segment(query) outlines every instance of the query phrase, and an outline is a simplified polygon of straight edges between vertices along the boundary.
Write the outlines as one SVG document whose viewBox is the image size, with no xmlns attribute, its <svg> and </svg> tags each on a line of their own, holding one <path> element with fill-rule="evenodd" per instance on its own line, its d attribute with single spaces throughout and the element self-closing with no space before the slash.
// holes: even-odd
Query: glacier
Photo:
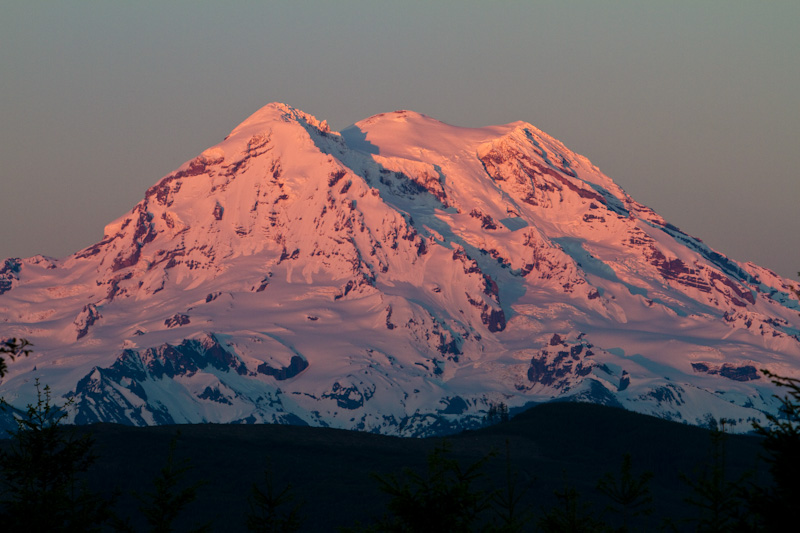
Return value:
<svg viewBox="0 0 800 533">
<path fill-rule="evenodd" d="M 375 115 L 337 133 L 312 115 L 277 102 L 254 113 L 224 139 L 155 183 L 132 210 L 106 226 L 102 240 L 65 258 L 8 258 L 0 269 L 0 336 L 29 338 L 36 352 L 11 364 L 0 394 L 18 408 L 34 400 L 33 380 L 48 384 L 58 398 L 74 398 L 73 423 L 105 421 L 136 425 L 213 422 L 306 424 L 408 436 L 439 434 L 480 426 L 489 407 L 504 402 L 513 412 L 535 403 L 568 400 L 601 403 L 695 425 L 711 425 L 724 418 L 733 431 L 745 431 L 780 407 L 761 369 L 795 377 L 800 369 L 800 312 L 795 283 L 753 263 L 738 263 L 687 234 L 635 200 L 585 158 L 525 121 L 481 128 L 458 128 L 409 110 Z"/>
</svg>

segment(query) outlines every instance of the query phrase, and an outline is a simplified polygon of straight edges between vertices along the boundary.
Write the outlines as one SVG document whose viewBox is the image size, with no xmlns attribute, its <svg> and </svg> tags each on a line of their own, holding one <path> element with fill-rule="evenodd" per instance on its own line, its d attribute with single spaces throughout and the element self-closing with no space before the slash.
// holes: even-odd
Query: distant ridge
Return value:
<svg viewBox="0 0 800 533">
<path fill-rule="evenodd" d="M 176 523 L 177 529 L 187 529 L 207 520 L 214 520 L 213 530 L 245 531 L 244 521 L 249 511 L 248 498 L 253 482 L 263 487 L 263 471 L 270 467 L 277 490 L 290 481 L 296 500 L 302 502 L 303 531 L 325 531 L 360 522 L 367 523 L 384 513 L 387 499 L 371 474 L 402 474 L 405 468 L 425 473 L 427 454 L 443 441 L 439 438 L 409 439 L 323 428 L 267 425 L 249 426 L 206 424 L 136 428 L 98 423 L 85 429 L 93 433 L 98 460 L 89 473 L 90 487 L 103 493 L 122 492 L 117 508 L 121 515 L 137 517 L 140 503 L 130 493 L 152 491 L 152 481 L 163 466 L 170 441 L 179 433 L 175 459 L 190 461 L 192 467 L 184 482 L 207 481 L 198 491 L 198 501 L 186 509 L 184 524 Z M 563 402 L 538 405 L 505 423 L 448 437 L 452 457 L 466 467 L 493 451 L 498 454 L 484 465 L 481 487 L 506 487 L 506 449 L 518 481 L 518 490 L 528 487 L 520 506 L 532 505 L 535 520 L 547 509 L 557 505 L 552 492 L 570 485 L 580 492 L 582 501 L 591 505 L 594 512 L 600 513 L 607 503 L 595 490 L 597 481 L 606 473 L 618 474 L 623 454 L 631 453 L 634 476 L 650 470 L 654 475 L 650 484 L 655 511 L 637 530 L 653 529 L 664 517 L 679 521 L 698 512 L 683 501 L 690 492 L 679 474 L 695 475 L 700 466 L 709 463 L 711 435 L 705 430 L 603 406 Z M 762 445 L 757 437 L 731 435 L 726 438 L 726 479 L 734 479 L 756 466 L 755 477 L 765 474 L 766 464 L 757 460 Z M 0 449 L 9 442 L 0 440 Z"/>
</svg>

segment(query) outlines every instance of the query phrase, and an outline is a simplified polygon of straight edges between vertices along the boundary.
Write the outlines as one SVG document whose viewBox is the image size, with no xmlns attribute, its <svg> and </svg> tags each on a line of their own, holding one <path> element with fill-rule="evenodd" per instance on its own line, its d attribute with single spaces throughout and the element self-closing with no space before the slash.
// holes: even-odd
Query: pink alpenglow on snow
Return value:
<svg viewBox="0 0 800 533">
<path fill-rule="evenodd" d="M 693 424 L 728 418 L 734 430 L 750 430 L 749 422 L 779 409 L 762 368 L 787 376 L 800 372 L 800 309 L 793 282 L 755 265 L 737 263 L 685 233 L 633 199 L 586 159 L 530 124 L 521 122 L 475 129 L 454 127 L 409 110 L 376 115 L 339 132 L 300 110 L 275 102 L 254 113 L 225 139 L 158 181 L 132 210 L 106 226 L 103 240 L 66 258 L 6 259 L 0 270 L 0 316 L 3 336 L 28 338 L 37 348 L 31 356 L 14 362 L 2 384 L 4 397 L 18 406 L 31 401 L 33 377 L 75 400 L 74 423 L 105 421 L 139 425 L 205 422 L 262 422 L 319 425 L 403 435 L 429 435 L 479 425 L 488 407 L 503 402 L 512 409 L 557 398 L 602 403 Z"/>
</svg>

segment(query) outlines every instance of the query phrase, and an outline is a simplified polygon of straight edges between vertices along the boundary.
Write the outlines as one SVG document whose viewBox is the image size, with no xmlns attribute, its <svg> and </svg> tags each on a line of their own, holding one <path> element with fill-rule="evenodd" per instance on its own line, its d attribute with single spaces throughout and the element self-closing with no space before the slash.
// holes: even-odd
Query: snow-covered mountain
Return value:
<svg viewBox="0 0 800 533">
<path fill-rule="evenodd" d="M 777 412 L 774 390 L 758 369 L 796 376 L 800 370 L 800 307 L 791 282 L 751 263 L 738 264 L 675 227 L 633 199 L 584 158 L 526 122 L 474 129 L 451 126 L 409 110 L 377 115 L 338 132 L 304 112 L 278 103 L 267 105 L 243 122 L 224 140 L 160 180 L 130 212 L 106 226 L 103 240 L 66 258 L 7 259 L 0 270 L 0 334 L 31 339 L 37 351 L 12 363 L 0 390 L 8 402 L 22 406 L 34 397 L 33 378 L 50 385 L 57 397 L 75 397 L 75 423 L 109 421 L 141 425 L 192 422 L 278 422 L 330 426 L 401 435 L 422 435 L 477 424 L 491 404 L 521 405 L 566 398 L 603 403 L 695 424 L 725 417 L 743 432 L 766 412 Z"/>
</svg>

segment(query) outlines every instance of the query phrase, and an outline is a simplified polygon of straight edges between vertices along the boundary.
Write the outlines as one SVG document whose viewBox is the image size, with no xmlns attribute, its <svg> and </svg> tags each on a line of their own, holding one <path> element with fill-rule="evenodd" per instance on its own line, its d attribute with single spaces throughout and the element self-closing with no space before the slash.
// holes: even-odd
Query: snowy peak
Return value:
<svg viewBox="0 0 800 533">
<path fill-rule="evenodd" d="M 345 171 L 316 149 L 312 136 L 327 136 L 329 131 L 324 123 L 282 104 L 270 104 L 243 122 L 221 143 L 189 161 L 148 190 L 143 200 L 128 214 L 106 226 L 104 240 L 77 255 L 84 257 L 102 254 L 101 263 L 115 272 L 135 265 L 144 259 L 148 270 L 161 263 L 171 267 L 191 250 L 203 249 L 205 259 L 193 258 L 194 266 L 202 266 L 216 258 L 248 254 L 269 244 L 265 236 L 293 211 L 307 207 L 299 198 L 312 198 L 318 203 L 325 200 L 317 193 L 329 180 Z"/>
<path fill-rule="evenodd" d="M 356 123 L 342 132 L 345 139 L 355 138 L 357 132 L 371 148 L 372 152 L 387 157 L 401 157 L 414 160 L 427 160 L 426 155 L 438 154 L 448 158 L 474 151 L 474 144 L 502 135 L 514 125 L 496 126 L 481 128 L 467 128 L 452 126 L 427 116 L 410 111 L 403 110 L 390 113 L 382 113 Z"/>
<path fill-rule="evenodd" d="M 283 103 L 273 102 L 265 106 L 253 114 L 232 130 L 226 140 L 237 137 L 245 138 L 271 129 L 280 124 L 296 124 L 307 125 L 320 131 L 326 133 L 330 132 L 326 121 L 320 121 L 311 115 Z"/>
<path fill-rule="evenodd" d="M 106 226 L 103 240 L 61 261 L 41 257 L 6 260 L 0 267 L 0 313 L 5 335 L 31 339 L 38 351 L 15 364 L 3 390 L 23 401 L 31 396 L 26 384 L 35 374 L 60 394 L 75 395 L 81 422 L 104 420 L 135 424 L 212 421 L 303 423 L 420 436 L 478 424 L 489 405 L 502 401 L 512 407 L 563 397 L 611 404 L 701 425 L 711 418 L 756 419 L 778 408 L 758 368 L 790 376 L 800 372 L 800 307 L 793 283 L 753 264 L 737 264 L 638 203 L 586 159 L 524 121 L 481 128 L 460 128 L 408 110 L 372 116 L 338 133 L 313 116 L 281 103 L 271 103 L 250 116 L 223 139 L 157 182 L 131 211 Z"/>
</svg>

